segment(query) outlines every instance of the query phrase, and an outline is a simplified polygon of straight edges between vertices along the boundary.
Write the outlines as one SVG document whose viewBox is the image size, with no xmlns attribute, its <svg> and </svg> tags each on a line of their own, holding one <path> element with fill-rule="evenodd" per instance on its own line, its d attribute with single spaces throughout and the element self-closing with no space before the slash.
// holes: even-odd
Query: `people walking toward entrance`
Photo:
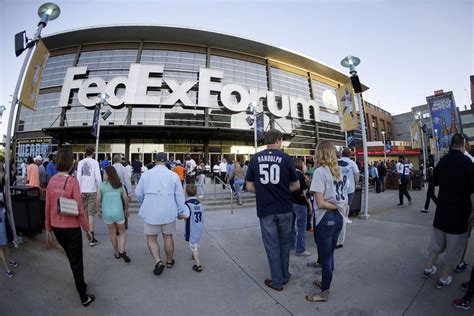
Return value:
<svg viewBox="0 0 474 316">
<path fill-rule="evenodd" d="M 140 161 L 138 157 L 136 157 L 132 162 L 132 167 L 133 171 L 132 176 L 132 181 L 134 185 L 137 185 L 139 182 L 142 172 L 142 168 L 143 164 Z"/>
<path fill-rule="evenodd" d="M 425 279 L 438 272 L 435 264 L 439 254 L 445 253 L 444 263 L 439 280 L 437 284 L 437 288 L 442 288 L 449 285 L 452 281 L 451 274 L 455 268 L 460 258 L 467 239 L 468 232 L 469 220 L 471 213 L 471 203 L 470 196 L 474 191 L 474 166 L 471 160 L 463 154 L 464 148 L 464 137 L 460 134 L 455 134 L 452 138 L 449 152 L 442 158 L 434 169 L 433 178 L 434 185 L 439 187 L 438 201 L 433 224 L 433 230 L 429 247 L 429 257 L 426 263 L 424 274 Z"/>
<path fill-rule="evenodd" d="M 203 198 L 204 196 L 205 181 L 206 177 L 205 171 L 206 170 L 202 169 L 198 172 L 197 178 L 198 176 L 198 180 L 197 182 L 198 184 L 199 198 Z"/>
<path fill-rule="evenodd" d="M 109 166 L 110 164 L 110 159 L 109 155 L 106 155 L 104 159 L 104 160 L 101 161 L 100 166 L 100 170 L 102 175 L 103 175 L 105 167 Z"/>
<path fill-rule="evenodd" d="M 237 162 L 233 164 L 232 172 L 228 178 L 228 183 L 232 186 L 231 182 L 232 184 L 233 182 L 233 186 L 236 193 L 236 197 L 238 202 L 238 205 L 242 205 L 241 192 L 243 186 L 245 181 L 244 178 L 244 171 L 242 167 L 241 166 L 239 161 L 235 161 Z"/>
<path fill-rule="evenodd" d="M 99 242 L 95 239 L 94 232 L 94 217 L 97 212 L 96 203 L 97 191 L 101 184 L 101 176 L 98 162 L 92 157 L 94 153 L 95 149 L 93 146 L 88 146 L 85 153 L 86 157 L 78 163 L 77 180 L 79 183 L 84 211 L 88 217 L 89 225 L 92 234 L 92 238 L 90 241 L 90 246 L 95 246 Z"/>
<path fill-rule="evenodd" d="M 175 168 L 173 170 L 178 176 L 182 187 L 184 187 L 185 181 L 185 176 L 186 170 L 181 163 L 181 161 L 177 159 Z"/>
<path fill-rule="evenodd" d="M 399 204 L 397 205 L 403 205 L 403 196 L 405 195 L 407 198 L 410 205 L 412 204 L 412 200 L 410 195 L 408 192 L 408 185 L 410 178 L 411 170 L 410 163 L 409 163 L 405 160 L 404 156 L 400 156 L 399 161 L 396 165 L 396 169 L 399 176 Z"/>
<path fill-rule="evenodd" d="M 186 205 L 189 211 L 179 217 L 186 219 L 185 239 L 189 244 L 192 253 L 192 257 L 195 262 L 192 269 L 197 272 L 202 272 L 203 268 L 202 267 L 198 250 L 199 248 L 199 243 L 203 232 L 204 226 L 204 208 L 200 201 L 196 199 L 197 189 L 196 185 L 192 184 L 186 185 L 186 192 L 189 197 L 190 198 L 186 201 Z"/>
<path fill-rule="evenodd" d="M 347 193 L 349 209 L 350 214 L 350 209 L 352 204 L 355 192 L 356 187 L 359 182 L 360 178 L 360 172 L 356 162 L 350 159 L 351 151 L 349 148 L 345 148 L 342 152 L 342 157 L 338 163 L 339 167 L 343 167 L 342 174 L 347 174 Z M 348 216 L 347 223 L 352 223 Z M 342 166 L 340 165 L 347 162 L 347 166 Z M 345 229 L 343 226 L 343 233 L 345 236 Z"/>
<path fill-rule="evenodd" d="M 28 166 L 27 169 L 27 177 L 26 184 L 36 187 L 40 188 L 40 181 L 39 168 L 31 156 L 28 156 L 27 161 Z"/>
<path fill-rule="evenodd" d="M 291 192 L 299 190 L 299 179 L 293 161 L 290 156 L 280 150 L 283 140 L 283 134 L 275 129 L 270 129 L 265 134 L 266 149 L 255 154 L 250 160 L 246 178 L 248 191 L 256 193 L 257 215 L 259 217 L 263 243 L 265 248 L 272 278 L 264 280 L 265 285 L 277 291 L 283 290 L 283 286 L 289 282 L 291 275 L 289 271 L 290 244 L 291 238 L 291 227 L 293 215 L 292 200 Z"/>
<path fill-rule="evenodd" d="M 292 228 L 291 239 L 291 247 L 296 247 L 296 256 L 308 256 L 312 255 L 310 252 L 306 251 L 305 242 L 305 234 L 307 223 L 307 201 L 305 196 L 308 188 L 303 172 L 304 162 L 302 159 L 297 158 L 294 162 L 299 181 L 300 186 L 299 190 L 292 192 L 293 214 Z M 296 223 L 296 229 L 294 228 Z"/>
<path fill-rule="evenodd" d="M 4 268 L 6 277 L 11 278 L 15 275 L 10 269 L 10 267 L 18 267 L 17 263 L 10 255 L 8 245 L 7 230 L 7 226 L 6 222 L 8 219 L 5 213 L 4 192 L 5 187 L 4 166 L 4 158 L 0 157 L 0 212 L 0 260 Z"/>
<path fill-rule="evenodd" d="M 384 192 L 385 190 L 385 177 L 387 173 L 387 169 L 385 165 L 385 163 L 380 161 L 377 168 L 378 172 L 380 188 L 381 192 Z"/>
<path fill-rule="evenodd" d="M 187 184 L 191 183 L 195 183 L 196 174 L 196 170 L 197 166 L 195 160 L 189 155 L 190 154 L 186 155 L 185 169 L 186 169 L 186 182 Z"/>
<path fill-rule="evenodd" d="M 50 154 L 49 159 L 50 160 L 46 167 L 47 182 L 49 183 L 49 181 L 53 176 L 57 174 L 56 161 L 56 159 L 57 151 L 54 151 L 54 152 Z"/>
<path fill-rule="evenodd" d="M 104 170 L 104 181 L 97 192 L 96 207 L 99 213 L 99 218 L 101 218 L 108 227 L 110 238 L 114 251 L 114 255 L 116 259 L 122 258 L 127 264 L 131 261 L 126 252 L 126 235 L 125 222 L 129 215 L 129 208 L 128 210 L 129 199 L 124 186 L 123 186 L 114 166 L 107 166 Z"/>
<path fill-rule="evenodd" d="M 430 200 L 434 200 L 433 201 L 435 205 L 436 206 L 438 202 L 437 198 L 435 195 L 435 189 L 433 181 L 433 174 L 434 166 L 432 165 L 428 165 L 427 168 L 427 175 L 426 182 L 428 182 L 428 186 L 425 203 L 423 210 L 422 208 L 420 212 L 427 213 L 429 208 Z"/>
<path fill-rule="evenodd" d="M 73 156 L 72 152 L 66 149 L 60 149 L 57 153 L 57 157 L 56 161 L 58 174 L 52 177 L 48 184 L 46 192 L 45 216 L 46 238 L 47 246 L 50 247 L 52 242 L 52 231 L 65 252 L 71 267 L 77 291 L 79 294 L 83 306 L 87 306 L 95 300 L 94 295 L 87 293 L 87 285 L 84 279 L 82 236 L 80 227 L 87 232 L 88 239 L 92 241 L 93 237 L 84 210 L 78 181 L 67 173 L 73 166 Z M 79 216 L 66 216 L 59 214 L 57 207 L 60 196 L 75 200 L 78 206 Z"/>
<path fill-rule="evenodd" d="M 230 177 L 232 174 L 234 167 L 234 162 L 231 160 L 229 160 L 226 167 L 227 169 L 227 175 L 225 180 L 230 186 L 232 192 L 236 192 L 235 191 L 233 184 L 233 179 L 230 178 Z"/>
<path fill-rule="evenodd" d="M 330 141 L 324 140 L 318 143 L 316 150 L 316 163 L 317 167 L 309 190 L 315 194 L 315 230 L 314 234 L 318 252 L 318 255 L 322 269 L 322 279 L 314 282 L 322 291 L 316 295 L 306 296 L 306 300 L 313 302 L 327 301 L 329 298 L 329 291 L 332 280 L 334 265 L 334 252 L 343 223 L 343 215 L 348 207 L 347 200 L 347 196 L 344 190 L 344 185 L 338 164 L 335 147 Z"/>
<path fill-rule="evenodd" d="M 47 183 L 46 178 L 46 169 L 43 165 L 43 159 L 41 155 L 39 155 L 34 158 L 35 164 L 37 164 L 39 172 L 40 182 L 40 184 L 41 188 L 45 188 Z"/>
<path fill-rule="evenodd" d="M 347 223 L 349 222 L 350 205 L 352 201 L 353 195 L 355 191 L 355 184 L 356 173 L 358 173 L 358 170 L 357 166 L 352 160 L 348 159 L 349 161 L 342 159 L 342 152 L 337 153 L 338 160 L 338 164 L 343 182 L 343 188 L 344 194 L 347 198 L 348 207 L 344 209 L 343 218 L 343 223 L 341 231 L 339 235 L 338 240 L 336 245 L 336 249 L 342 248 L 345 240 Z M 349 199 L 349 193 L 352 189 L 351 199 Z M 348 148 L 349 154 L 350 156 L 350 151 Z M 354 167 L 357 168 L 355 171 Z"/>
<path fill-rule="evenodd" d="M 131 196 L 133 192 L 131 184 L 131 180 L 126 169 L 127 168 L 122 165 L 122 158 L 120 154 L 115 154 L 113 158 L 113 160 L 114 164 L 112 165 L 115 169 L 117 174 L 119 177 L 120 181 L 123 185 L 126 191 L 128 197 L 130 197 Z"/>
<path fill-rule="evenodd" d="M 219 165 L 219 176 L 222 181 L 222 188 L 225 189 L 226 187 L 225 182 L 226 184 L 227 170 L 227 162 L 226 158 L 222 158 L 221 162 Z"/>
<path fill-rule="evenodd" d="M 139 215 L 144 221 L 144 232 L 147 236 L 147 242 L 149 250 L 155 262 L 155 266 L 153 272 L 156 275 L 161 275 L 165 267 L 160 255 L 160 248 L 157 238 L 159 233 L 163 234 L 166 258 L 166 266 L 171 269 L 175 263 L 173 256 L 174 250 L 174 243 L 172 235 L 176 229 L 176 218 L 180 215 L 186 212 L 184 193 L 178 175 L 166 167 L 167 161 L 167 155 L 162 152 L 155 155 L 156 166 L 152 169 L 144 173 L 136 188 L 135 193 L 137 200 L 142 204 L 139 211 Z"/>
</svg>

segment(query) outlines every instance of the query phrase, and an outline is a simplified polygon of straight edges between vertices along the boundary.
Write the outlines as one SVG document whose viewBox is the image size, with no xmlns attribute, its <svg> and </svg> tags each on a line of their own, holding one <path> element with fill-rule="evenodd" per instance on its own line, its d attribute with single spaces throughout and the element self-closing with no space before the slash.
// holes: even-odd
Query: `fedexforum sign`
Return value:
<svg viewBox="0 0 474 316">
<path fill-rule="evenodd" d="M 217 81 L 224 78 L 223 71 L 205 68 L 199 69 L 199 81 L 187 80 L 180 83 L 175 80 L 160 77 L 164 71 L 164 65 L 131 64 L 128 77 L 120 76 L 113 78 L 107 83 L 101 77 L 93 77 L 85 79 L 76 79 L 77 76 L 83 76 L 87 74 L 87 66 L 72 67 L 67 70 L 61 93 L 59 105 L 67 108 L 71 90 L 78 90 L 78 97 L 79 103 L 88 108 L 93 108 L 99 101 L 98 94 L 105 91 L 110 97 L 107 101 L 112 108 L 120 108 L 126 105 L 149 106 L 157 105 L 172 106 L 181 101 L 184 107 L 201 108 L 209 108 L 209 98 L 212 93 L 219 93 L 222 105 L 227 109 L 234 112 L 246 111 L 250 102 L 266 99 L 268 109 L 275 117 L 287 117 L 320 121 L 319 108 L 315 101 L 293 96 L 281 94 L 281 102 L 277 103 L 274 91 L 249 89 L 237 84 L 224 84 Z M 162 88 L 163 82 L 169 87 L 170 94 L 165 97 L 154 94 L 148 94 L 148 90 L 157 90 Z M 187 93 L 196 86 L 198 84 L 198 101 L 195 105 Z M 125 94 L 120 96 L 115 95 L 118 87 L 125 87 Z M 311 118 L 310 111 L 311 106 L 314 110 L 314 118 Z M 299 114 L 298 108 L 302 108 L 303 118 Z"/>
</svg>

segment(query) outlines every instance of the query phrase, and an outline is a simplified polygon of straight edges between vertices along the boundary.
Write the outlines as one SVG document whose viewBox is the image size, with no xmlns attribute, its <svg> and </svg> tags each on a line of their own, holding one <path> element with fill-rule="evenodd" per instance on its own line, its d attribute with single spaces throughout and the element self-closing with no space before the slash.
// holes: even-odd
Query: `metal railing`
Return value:
<svg viewBox="0 0 474 316">
<path fill-rule="evenodd" d="M 222 189 L 221 192 L 221 201 L 224 201 L 224 192 L 225 190 L 229 190 L 230 192 L 230 201 L 231 211 L 231 215 L 233 215 L 234 211 L 234 206 L 233 202 L 234 194 L 230 185 L 226 183 L 218 177 L 216 176 L 214 176 L 214 196 L 216 196 L 216 187 L 219 183 L 219 185 L 224 185 L 226 189 Z"/>
</svg>

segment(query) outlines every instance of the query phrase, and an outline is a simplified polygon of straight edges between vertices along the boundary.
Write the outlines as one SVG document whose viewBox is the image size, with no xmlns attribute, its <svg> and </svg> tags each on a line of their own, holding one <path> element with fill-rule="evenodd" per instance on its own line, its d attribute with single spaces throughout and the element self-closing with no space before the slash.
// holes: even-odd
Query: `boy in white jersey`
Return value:
<svg viewBox="0 0 474 316">
<path fill-rule="evenodd" d="M 189 214 L 184 214 L 179 217 L 186 219 L 186 227 L 185 240 L 189 242 L 189 245 L 192 252 L 192 256 L 195 261 L 195 265 L 193 265 L 192 269 L 197 272 L 202 272 L 202 268 L 201 264 L 198 250 L 199 246 L 199 242 L 201 238 L 204 226 L 204 208 L 200 201 L 196 198 L 197 190 L 197 186 L 194 184 L 186 184 L 186 192 L 189 197 L 189 199 L 185 202 L 189 210 Z"/>
</svg>

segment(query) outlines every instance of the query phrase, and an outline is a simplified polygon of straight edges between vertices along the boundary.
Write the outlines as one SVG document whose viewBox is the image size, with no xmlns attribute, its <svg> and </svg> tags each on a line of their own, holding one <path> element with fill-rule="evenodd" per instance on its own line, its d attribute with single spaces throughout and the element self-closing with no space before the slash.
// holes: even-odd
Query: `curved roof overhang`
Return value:
<svg viewBox="0 0 474 316">
<path fill-rule="evenodd" d="M 49 50 L 53 50 L 80 45 L 98 43 L 121 42 L 138 42 L 140 41 L 151 42 L 185 44 L 204 47 L 208 47 L 232 51 L 272 60 L 300 68 L 314 73 L 340 83 L 348 82 L 348 76 L 341 72 L 309 57 L 281 48 L 254 40 L 216 32 L 184 27 L 156 25 L 110 25 L 108 26 L 97 26 L 72 30 L 53 34 L 43 38 L 45 44 Z M 368 90 L 367 86 L 363 85 L 363 90 Z"/>
</svg>

